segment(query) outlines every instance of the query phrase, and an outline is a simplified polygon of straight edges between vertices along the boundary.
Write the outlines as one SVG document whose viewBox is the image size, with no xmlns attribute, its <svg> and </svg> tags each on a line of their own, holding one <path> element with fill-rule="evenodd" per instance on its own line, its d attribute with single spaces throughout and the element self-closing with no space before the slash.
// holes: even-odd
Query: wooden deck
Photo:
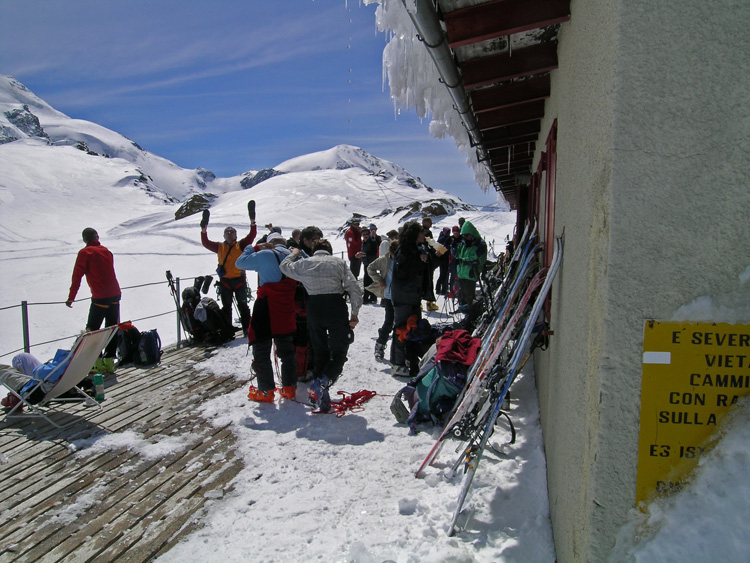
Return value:
<svg viewBox="0 0 750 563">
<path fill-rule="evenodd" d="M 217 497 L 243 466 L 232 450 L 235 439 L 228 428 L 217 428 L 207 423 L 195 410 L 202 402 L 245 385 L 237 379 L 196 373 L 191 367 L 212 352 L 204 347 L 166 351 L 158 367 L 123 369 L 105 379 L 106 398 L 102 412 L 79 404 L 67 404 L 64 412 L 51 416 L 58 423 L 73 425 L 60 431 L 41 418 L 12 419 L 0 425 L 0 561 L 54 562 L 59 561 L 147 561 L 169 549 L 194 526 L 193 515 L 202 508 L 207 498 Z M 183 440 L 189 444 L 168 455 L 145 456 L 124 446 L 95 453 L 75 451 L 75 442 L 97 435 L 131 430 L 144 443 L 157 436 Z"/>
</svg>

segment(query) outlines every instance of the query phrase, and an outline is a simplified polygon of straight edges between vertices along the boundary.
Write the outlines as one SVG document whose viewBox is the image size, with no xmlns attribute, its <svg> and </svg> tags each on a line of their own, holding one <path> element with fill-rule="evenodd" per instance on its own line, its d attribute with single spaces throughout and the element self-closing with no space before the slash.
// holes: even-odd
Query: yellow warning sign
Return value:
<svg viewBox="0 0 750 563">
<path fill-rule="evenodd" d="M 652 499 L 654 495 L 668 494 L 679 489 L 701 455 L 709 445 L 719 423 L 739 397 L 750 394 L 750 325 L 738 325 L 706 323 L 686 323 L 647 321 L 644 332 L 639 445 L 636 504 Z"/>
</svg>

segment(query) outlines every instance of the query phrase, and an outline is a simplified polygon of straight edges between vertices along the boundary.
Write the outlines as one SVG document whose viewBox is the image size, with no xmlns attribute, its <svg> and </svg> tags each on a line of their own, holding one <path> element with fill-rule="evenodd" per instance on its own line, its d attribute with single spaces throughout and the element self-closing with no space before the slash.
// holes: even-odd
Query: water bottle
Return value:
<svg viewBox="0 0 750 563">
<path fill-rule="evenodd" d="M 103 382 L 103 375 L 98 373 L 93 376 L 95 395 L 94 399 L 100 403 L 105 399 L 104 387 Z"/>
</svg>

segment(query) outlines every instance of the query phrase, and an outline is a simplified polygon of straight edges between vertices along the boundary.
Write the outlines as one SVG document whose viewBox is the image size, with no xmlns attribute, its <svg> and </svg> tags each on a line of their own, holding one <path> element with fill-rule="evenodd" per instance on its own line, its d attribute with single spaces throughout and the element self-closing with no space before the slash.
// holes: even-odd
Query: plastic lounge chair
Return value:
<svg viewBox="0 0 750 563">
<path fill-rule="evenodd" d="M 33 385 L 25 385 L 23 390 L 18 392 L 10 388 L 0 375 L 0 383 L 11 393 L 20 399 L 20 402 L 7 412 L 3 420 L 13 417 L 20 417 L 41 416 L 56 428 L 63 428 L 47 416 L 47 411 L 52 410 L 50 403 L 54 401 L 80 401 L 79 397 L 67 398 L 60 397 L 70 391 L 77 392 L 88 406 L 97 406 L 100 411 L 102 406 L 86 394 L 78 386 L 89 374 L 101 352 L 116 333 L 118 326 L 114 326 L 82 334 L 74 343 L 65 359 L 61 362 L 42 379 L 37 379 L 32 376 L 25 376 Z M 31 404 L 29 400 L 32 394 L 39 389 L 46 392 L 41 400 L 35 404 Z M 27 414 L 15 413 L 21 409 L 21 404 L 29 410 Z"/>
</svg>

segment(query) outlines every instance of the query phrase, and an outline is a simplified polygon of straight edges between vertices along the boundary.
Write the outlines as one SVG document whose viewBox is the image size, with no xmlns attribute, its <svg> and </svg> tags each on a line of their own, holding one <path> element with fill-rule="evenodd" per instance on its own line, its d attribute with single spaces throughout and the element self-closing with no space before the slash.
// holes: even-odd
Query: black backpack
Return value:
<svg viewBox="0 0 750 563">
<path fill-rule="evenodd" d="M 133 363 L 138 352 L 138 348 L 141 337 L 141 333 L 130 321 L 119 324 L 117 334 L 117 356 L 120 364 Z"/>
<path fill-rule="evenodd" d="M 206 314 L 206 320 L 201 322 L 196 319 L 194 321 L 200 323 L 204 333 L 204 339 L 206 343 L 213 344 L 222 344 L 230 341 L 234 339 L 234 328 L 225 315 L 216 301 L 207 297 L 201 298 Z"/>
<path fill-rule="evenodd" d="M 156 329 L 152 329 L 141 333 L 137 353 L 134 359 L 134 364 L 142 366 L 151 365 L 159 362 L 162 354 L 161 341 Z"/>
</svg>

